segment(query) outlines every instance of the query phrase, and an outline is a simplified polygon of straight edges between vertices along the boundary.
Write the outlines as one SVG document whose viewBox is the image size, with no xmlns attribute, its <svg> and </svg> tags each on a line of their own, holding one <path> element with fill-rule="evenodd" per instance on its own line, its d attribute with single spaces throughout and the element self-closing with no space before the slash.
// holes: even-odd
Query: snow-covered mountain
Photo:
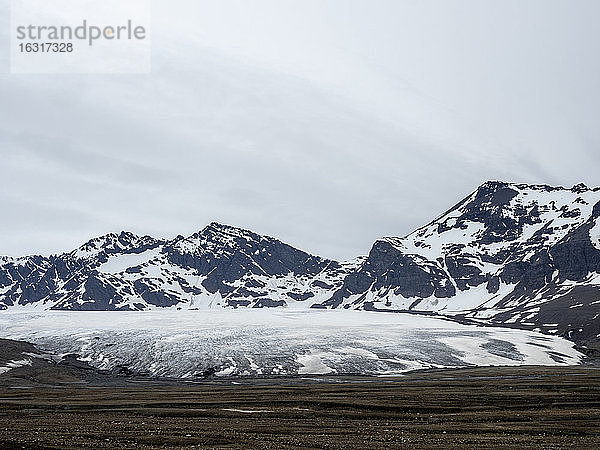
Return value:
<svg viewBox="0 0 600 450">
<path fill-rule="evenodd" d="M 123 232 L 119 234 L 108 234 L 92 240 L 70 253 L 48 257 L 3 258 L 0 262 L 0 308 L 29 305 L 57 310 L 141 310 L 156 307 L 204 308 L 209 307 L 273 307 L 325 301 L 336 288 L 340 287 L 345 275 L 356 268 L 356 262 L 343 264 L 307 254 L 275 239 L 230 226 L 212 223 L 200 231 L 188 237 L 179 236 L 169 241 Z"/>
<path fill-rule="evenodd" d="M 72 252 L 48 257 L 0 258 L 0 309 L 23 307 L 71 310 L 141 310 L 162 307 L 201 309 L 212 307 L 253 307 L 336 308 L 399 311 L 432 312 L 463 320 L 528 328 L 563 335 L 580 342 L 597 341 L 600 329 L 600 188 L 592 189 L 580 184 L 570 189 L 549 186 L 487 182 L 451 209 L 427 225 L 404 237 L 390 237 L 376 241 L 368 255 L 345 264 L 313 256 L 272 238 L 234 227 L 213 223 L 191 236 L 165 240 L 125 232 L 106 235 L 92 240 Z"/>
<path fill-rule="evenodd" d="M 328 300 L 314 307 L 389 310 L 433 311 L 446 315 L 540 329 L 547 332 L 563 334 L 578 340 L 597 339 L 600 330 L 600 188 L 590 189 L 581 184 L 569 189 L 546 186 L 487 182 L 457 205 L 427 225 L 402 238 L 393 237 L 377 240 L 359 270 L 348 275 L 343 284 Z"/>
</svg>

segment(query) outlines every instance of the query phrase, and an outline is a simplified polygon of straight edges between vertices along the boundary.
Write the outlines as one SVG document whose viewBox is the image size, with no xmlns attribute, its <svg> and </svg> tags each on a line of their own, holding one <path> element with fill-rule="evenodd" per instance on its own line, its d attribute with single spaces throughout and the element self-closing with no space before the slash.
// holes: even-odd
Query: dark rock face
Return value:
<svg viewBox="0 0 600 450">
<path fill-rule="evenodd" d="M 202 247 L 195 253 L 186 253 L 182 252 L 176 242 L 166 248 L 169 261 L 182 267 L 196 269 L 200 274 L 208 276 L 202 284 L 211 292 L 217 292 L 226 283 L 230 283 L 249 273 L 255 275 L 282 276 L 291 272 L 298 275 L 313 275 L 321 271 L 328 265 L 334 265 L 340 267 L 338 263 L 310 255 L 272 238 L 264 237 L 251 232 L 218 224 L 212 223 L 200 232 L 191 236 L 188 241 L 201 243 Z"/>
<path fill-rule="evenodd" d="M 590 239 L 590 233 L 600 215 L 600 201 L 594 207 L 592 217 L 583 225 L 579 227 L 551 249 L 550 254 L 554 263 L 562 278 L 574 281 L 580 281 L 586 278 L 591 272 L 600 273 L 600 250 L 593 245 Z"/>
<path fill-rule="evenodd" d="M 39 256 L 30 257 L 15 259 L 9 259 L 0 266 L 0 288 L 6 289 L 5 294 L 0 297 L 0 309 L 4 309 L 9 306 L 31 303 L 39 301 L 47 295 L 51 282 L 46 275 L 46 271 L 50 268 L 50 259 Z"/>
<path fill-rule="evenodd" d="M 449 275 L 455 282 L 459 290 L 464 291 L 469 289 L 469 287 L 476 287 L 488 281 L 488 277 L 483 274 L 481 270 L 476 264 L 476 258 L 464 251 L 462 246 L 457 246 L 451 249 L 445 257 L 445 264 Z M 452 295 L 456 294 L 453 291 Z"/>
<path fill-rule="evenodd" d="M 515 288 L 498 306 L 505 306 L 524 298 L 533 298 L 541 290 L 567 281 L 580 282 L 586 285 L 585 280 L 592 274 L 600 274 L 600 250 L 593 245 L 590 238 L 590 233 L 596 221 L 600 215 L 600 201 L 594 207 L 591 217 L 582 225 L 575 228 L 556 244 L 549 248 L 542 248 L 528 262 L 520 262 L 516 261 L 506 266 L 502 272 L 503 279 L 510 283 L 516 283 Z"/>
<path fill-rule="evenodd" d="M 416 261 L 413 257 L 405 255 L 398 250 L 390 243 L 386 241 L 376 241 L 367 259 L 358 272 L 349 275 L 344 281 L 344 287 L 321 305 L 335 308 L 341 304 L 343 300 L 353 294 L 363 293 L 370 289 L 377 292 L 393 291 L 395 295 L 401 295 L 407 298 L 423 298 L 433 296 L 443 299 L 455 295 L 455 288 L 450 282 L 448 275 L 440 269 L 437 265 L 423 259 Z"/>
<path fill-rule="evenodd" d="M 518 192 L 503 183 L 487 183 L 478 189 L 473 200 L 466 205 L 463 216 L 461 218 L 461 222 L 470 221 L 484 223 L 486 231 L 481 239 L 482 243 L 490 243 L 515 239 L 518 235 L 524 223 L 529 216 L 525 212 L 521 210 L 512 217 L 506 217 L 502 214 L 503 206 L 507 205 L 512 199 L 518 195 Z M 535 218 L 535 213 L 530 216 Z"/>
</svg>

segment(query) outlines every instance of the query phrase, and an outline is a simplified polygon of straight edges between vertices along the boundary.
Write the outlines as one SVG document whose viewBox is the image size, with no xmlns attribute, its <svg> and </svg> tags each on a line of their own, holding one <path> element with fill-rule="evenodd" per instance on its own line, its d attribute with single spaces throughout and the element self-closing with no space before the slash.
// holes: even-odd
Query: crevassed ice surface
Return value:
<svg viewBox="0 0 600 450">
<path fill-rule="evenodd" d="M 259 310 L 225 311 L 219 310 L 181 311 L 168 310 L 145 312 L 5 312 L 0 314 L 0 337 L 29 341 L 38 345 L 41 349 L 62 354 L 75 353 L 99 369 L 111 369 L 123 365 L 136 372 L 157 376 L 190 378 L 213 372 L 218 376 L 256 376 L 308 374 L 366 374 L 389 375 L 420 368 L 480 365 L 567 365 L 580 363 L 582 355 L 573 348 L 573 343 L 561 338 L 528 331 L 463 325 L 441 319 L 407 314 L 392 314 L 336 310 L 322 311 Z"/>
</svg>

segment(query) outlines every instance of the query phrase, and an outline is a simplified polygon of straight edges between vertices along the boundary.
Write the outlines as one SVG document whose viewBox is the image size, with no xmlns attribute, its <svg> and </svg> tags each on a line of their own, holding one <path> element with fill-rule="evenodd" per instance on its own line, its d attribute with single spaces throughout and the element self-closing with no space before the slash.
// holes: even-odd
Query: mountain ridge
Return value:
<svg viewBox="0 0 600 450">
<path fill-rule="evenodd" d="M 91 239 L 73 251 L 51 256 L 0 257 L 0 310 L 25 306 L 46 309 L 84 310 L 138 310 L 169 307 L 184 308 L 231 307 L 276 307 L 428 312 L 455 318 L 510 326 L 517 325 L 586 341 L 598 341 L 600 331 L 600 189 L 578 184 L 571 188 L 488 181 L 431 222 L 402 237 L 389 236 L 376 240 L 367 256 L 341 262 L 309 254 L 277 239 L 245 229 L 213 222 L 187 237 L 179 235 L 172 239 L 159 239 L 130 232 L 110 233 Z"/>
</svg>

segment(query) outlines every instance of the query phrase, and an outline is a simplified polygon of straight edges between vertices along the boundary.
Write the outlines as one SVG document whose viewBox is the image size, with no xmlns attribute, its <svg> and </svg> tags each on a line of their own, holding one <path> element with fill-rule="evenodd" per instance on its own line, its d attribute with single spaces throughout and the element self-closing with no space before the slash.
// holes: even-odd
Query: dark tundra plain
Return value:
<svg viewBox="0 0 600 450">
<path fill-rule="evenodd" d="M 256 379 L 207 380 L 187 383 L 165 379 L 156 380 L 98 371 L 77 360 L 50 363 L 36 359 L 32 364 L 14 368 L 0 377 L 0 448 L 169 448 L 188 447 L 211 448 L 493 448 L 515 447 L 558 448 L 600 448 L 600 368 L 596 366 L 556 367 L 488 367 L 416 371 L 402 376 L 389 378 L 333 376 Z M 7 358 L 36 350 L 32 345 L 10 341 L 1 341 L 0 357 Z"/>
</svg>

